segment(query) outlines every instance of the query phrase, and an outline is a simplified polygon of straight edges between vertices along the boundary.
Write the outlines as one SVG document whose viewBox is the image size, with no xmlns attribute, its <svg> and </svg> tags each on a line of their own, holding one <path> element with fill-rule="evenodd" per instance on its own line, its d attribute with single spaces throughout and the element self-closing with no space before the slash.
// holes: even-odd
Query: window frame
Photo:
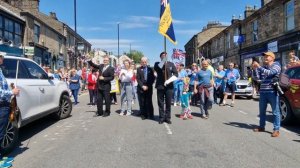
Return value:
<svg viewBox="0 0 300 168">
<path fill-rule="evenodd" d="M 34 41 L 35 43 L 39 43 L 40 39 L 40 26 L 36 24 L 34 24 Z"/>
<path fill-rule="evenodd" d="M 258 24 L 258 20 L 254 20 L 252 23 L 252 42 L 254 43 L 258 41 L 259 40 L 258 37 L 258 26 L 259 28 Z"/>
<path fill-rule="evenodd" d="M 291 0 L 285 3 L 285 16 L 284 14 L 285 20 L 285 31 L 290 31 L 294 29 L 295 29 L 295 5 L 294 0 Z M 292 13 L 287 13 L 290 12 L 288 9 L 289 5 L 292 5 Z M 290 20 L 291 22 L 292 20 L 292 24 L 290 28 L 289 26 Z M 291 20 L 288 19 L 293 19 Z"/>
</svg>

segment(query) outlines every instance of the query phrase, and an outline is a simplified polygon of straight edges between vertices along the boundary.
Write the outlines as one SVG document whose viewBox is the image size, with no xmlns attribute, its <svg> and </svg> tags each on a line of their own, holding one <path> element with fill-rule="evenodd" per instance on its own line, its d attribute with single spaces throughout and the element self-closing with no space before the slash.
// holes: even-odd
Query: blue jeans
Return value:
<svg viewBox="0 0 300 168">
<path fill-rule="evenodd" d="M 73 98 L 74 96 L 75 104 L 79 103 L 78 102 L 78 95 L 79 89 L 74 89 L 76 90 L 71 90 L 72 92 Z"/>
<path fill-rule="evenodd" d="M 133 89 L 131 82 L 124 82 L 120 84 L 122 85 L 121 92 L 121 112 L 125 112 L 126 108 L 127 105 L 127 113 L 131 113 L 132 111 L 132 107 L 133 93 L 132 89 Z"/>
<path fill-rule="evenodd" d="M 9 115 L 10 109 L 10 107 L 8 106 L 3 106 L 5 107 L 0 107 L 0 144 L 1 144 L 5 134 L 6 129 L 8 122 Z"/>
<path fill-rule="evenodd" d="M 270 92 L 268 93 L 262 92 L 260 93 L 259 106 L 260 123 L 260 127 L 263 128 L 265 127 L 266 123 L 266 114 L 267 104 L 270 103 L 272 109 L 273 117 L 274 115 L 273 122 L 273 129 L 274 131 L 278 131 L 280 128 L 280 116 L 281 118 L 279 107 L 279 97 L 277 93 L 278 92 Z"/>
<path fill-rule="evenodd" d="M 183 90 L 183 83 L 178 83 L 174 84 L 176 85 L 174 89 L 174 103 L 179 102 L 180 102 Z"/>
</svg>

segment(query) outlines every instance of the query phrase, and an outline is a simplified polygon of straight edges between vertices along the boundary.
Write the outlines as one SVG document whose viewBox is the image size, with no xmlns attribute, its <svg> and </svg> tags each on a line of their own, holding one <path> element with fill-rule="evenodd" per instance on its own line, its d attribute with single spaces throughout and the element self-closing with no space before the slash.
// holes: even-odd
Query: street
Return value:
<svg viewBox="0 0 300 168">
<path fill-rule="evenodd" d="M 277 168 L 298 168 L 300 164 L 300 128 L 298 124 L 282 128 L 279 138 L 271 138 L 272 123 L 268 122 L 266 128 L 267 132 L 261 133 L 255 133 L 251 130 L 258 124 L 258 102 L 241 98 L 237 100 L 235 107 L 221 107 L 214 105 L 208 120 L 200 119 L 199 114 L 199 108 L 192 107 L 194 119 L 183 120 L 175 116 L 180 113 L 181 107 L 172 107 L 172 125 L 163 124 L 159 125 L 157 121 L 149 120 L 143 120 L 135 116 L 120 116 L 115 111 L 120 110 L 120 103 L 112 106 L 112 113 L 110 117 L 93 117 L 96 107 L 88 107 L 88 93 L 83 93 L 79 99 L 79 104 L 73 107 L 72 117 L 57 122 L 48 118 L 44 118 L 22 128 L 20 132 L 20 146 L 9 155 L 15 157 L 14 168 L 98 168 L 112 168 L 116 167 L 131 168 L 177 168 L 185 167 L 218 168 L 222 167 L 227 168 L 264 168 L 268 167 Z M 158 110 L 155 93 L 153 97 L 156 119 L 158 119 Z M 137 100 L 133 109 L 138 110 Z M 271 113 L 268 113 L 268 121 L 271 121 Z"/>
</svg>

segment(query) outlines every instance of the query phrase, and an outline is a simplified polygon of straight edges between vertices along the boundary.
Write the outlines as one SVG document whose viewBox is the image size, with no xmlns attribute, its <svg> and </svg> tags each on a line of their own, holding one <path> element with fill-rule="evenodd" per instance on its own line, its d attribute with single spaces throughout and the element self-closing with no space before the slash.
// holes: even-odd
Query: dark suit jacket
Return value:
<svg viewBox="0 0 300 168">
<path fill-rule="evenodd" d="M 148 65 L 147 70 L 147 80 L 144 79 L 144 67 L 141 67 L 137 68 L 137 84 L 138 82 L 137 90 L 142 93 L 144 92 L 144 89 L 143 91 L 142 86 L 146 86 L 150 89 L 152 90 L 152 87 L 155 80 L 154 71 L 153 73 L 152 67 L 151 69 Z"/>
<path fill-rule="evenodd" d="M 89 65 L 99 70 L 99 77 L 101 76 L 105 77 L 104 78 L 104 80 L 99 80 L 99 78 L 97 80 L 97 86 L 99 90 L 103 90 L 110 91 L 111 89 L 111 82 L 114 78 L 114 68 L 110 66 L 103 72 L 104 64 L 102 64 L 98 65 L 93 63 L 92 61 L 88 61 Z"/>
<path fill-rule="evenodd" d="M 177 77 L 178 77 L 178 73 L 176 68 L 174 64 L 175 63 L 170 62 L 166 62 L 164 66 L 161 69 L 159 66 L 159 62 L 156 62 L 154 66 L 154 70 L 155 70 L 157 74 L 156 85 L 155 87 L 158 89 L 165 89 L 165 88 L 169 89 L 173 89 L 173 83 L 171 83 L 165 87 L 164 84 L 164 82 L 172 76 L 175 75 Z M 166 73 L 167 79 L 165 79 L 165 70 L 166 68 Z"/>
</svg>

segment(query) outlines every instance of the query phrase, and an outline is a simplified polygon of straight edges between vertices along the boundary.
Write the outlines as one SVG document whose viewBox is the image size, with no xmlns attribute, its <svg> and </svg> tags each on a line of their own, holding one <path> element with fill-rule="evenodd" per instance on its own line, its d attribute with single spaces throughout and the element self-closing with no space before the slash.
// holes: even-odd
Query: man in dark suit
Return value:
<svg viewBox="0 0 300 168">
<path fill-rule="evenodd" d="M 142 66 L 137 69 L 137 84 L 138 82 L 137 90 L 139 103 L 141 116 L 142 120 L 144 120 L 148 118 L 153 119 L 154 117 L 154 112 L 152 100 L 153 88 L 153 84 L 155 80 L 155 78 L 153 70 L 148 66 L 147 65 L 148 61 L 146 57 L 142 57 L 140 63 L 141 65 Z"/>
<path fill-rule="evenodd" d="M 99 76 L 97 82 L 98 91 L 97 106 L 97 111 L 96 116 L 101 116 L 106 117 L 110 115 L 110 111 L 111 101 L 110 96 L 111 86 L 111 82 L 114 78 L 114 68 L 109 65 L 109 57 L 107 56 L 106 55 L 103 59 L 103 64 L 98 65 L 93 63 L 92 61 L 88 61 L 89 65 L 99 70 Z M 103 112 L 103 98 L 105 101 L 105 112 Z"/>
<path fill-rule="evenodd" d="M 178 75 L 178 73 L 175 66 L 172 62 L 167 61 L 167 53 L 163 51 L 160 55 L 161 62 L 156 62 L 154 66 L 154 70 L 156 71 L 157 75 L 156 87 L 157 91 L 157 97 L 159 109 L 159 124 L 161 124 L 164 122 L 171 124 L 171 101 L 173 94 L 173 81 L 177 79 Z M 164 102 L 166 105 L 165 109 L 164 107 Z"/>
</svg>

